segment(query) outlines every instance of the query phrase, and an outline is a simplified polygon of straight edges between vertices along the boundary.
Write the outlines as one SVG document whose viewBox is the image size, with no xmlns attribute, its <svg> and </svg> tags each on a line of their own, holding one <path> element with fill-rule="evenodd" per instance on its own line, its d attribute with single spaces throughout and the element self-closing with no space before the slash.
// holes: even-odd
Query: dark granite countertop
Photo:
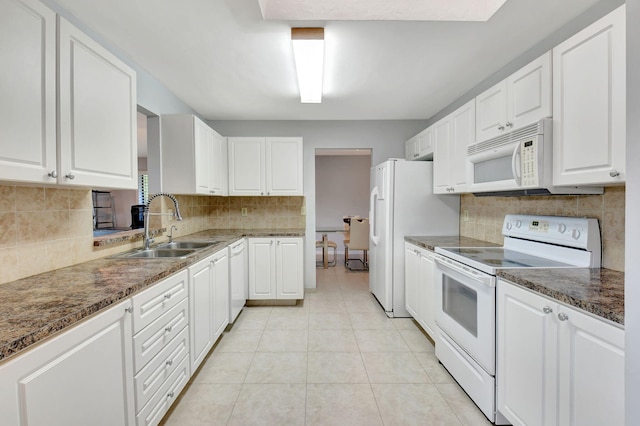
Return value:
<svg viewBox="0 0 640 426">
<path fill-rule="evenodd" d="M 501 278 L 571 306 L 622 325 L 624 325 L 624 273 L 604 268 L 577 268 L 573 269 L 517 269 L 499 270 L 497 276 Z"/>
<path fill-rule="evenodd" d="M 109 306 L 114 304 L 174 273 L 179 271 L 225 247 L 243 237 L 260 237 L 281 236 L 302 237 L 306 233 L 303 229 L 285 230 L 255 229 L 257 230 L 212 230 L 199 232 L 175 239 L 193 241 L 219 241 L 218 243 L 185 259 L 117 259 L 103 258 L 63 268 L 0 285 L 0 361 L 1 361 Z"/>
<path fill-rule="evenodd" d="M 435 247 L 497 247 L 501 245 L 493 243 L 485 241 L 462 236 L 405 236 L 405 241 L 434 252 Z"/>
</svg>

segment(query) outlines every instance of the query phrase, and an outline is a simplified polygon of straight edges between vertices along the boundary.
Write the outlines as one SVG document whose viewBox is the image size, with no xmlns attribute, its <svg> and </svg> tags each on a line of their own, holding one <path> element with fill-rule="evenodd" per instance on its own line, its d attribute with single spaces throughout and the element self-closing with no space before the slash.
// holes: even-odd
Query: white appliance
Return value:
<svg viewBox="0 0 640 426">
<path fill-rule="evenodd" d="M 599 267 L 601 256 L 600 234 L 597 219 L 544 216 L 516 215 L 506 215 L 503 225 L 504 247 L 436 248 L 435 264 L 436 332 L 436 356 L 490 420 L 498 424 L 509 424 L 496 408 L 496 323 L 496 273 L 498 269 Z"/>
<path fill-rule="evenodd" d="M 468 181 L 470 185 L 470 192 L 480 195 L 523 195 L 546 194 L 603 194 L 603 187 L 579 187 L 571 186 L 565 187 L 553 186 L 552 179 L 552 119 L 546 118 L 538 122 L 485 141 L 469 145 L 467 149 L 467 158 L 470 163 Z"/>
<path fill-rule="evenodd" d="M 229 247 L 229 271 L 230 287 L 229 296 L 230 300 L 229 307 L 229 324 L 233 323 L 245 305 L 248 295 L 248 270 L 247 247 L 246 239 L 243 238 Z"/>
<path fill-rule="evenodd" d="M 402 159 L 391 159 L 371 169 L 371 187 L 370 202 L 369 287 L 389 317 L 411 317 L 405 308 L 404 283 L 404 237 L 408 235 L 458 235 L 459 227 L 459 195 L 433 195 L 433 163 L 425 161 L 406 161 Z"/>
</svg>

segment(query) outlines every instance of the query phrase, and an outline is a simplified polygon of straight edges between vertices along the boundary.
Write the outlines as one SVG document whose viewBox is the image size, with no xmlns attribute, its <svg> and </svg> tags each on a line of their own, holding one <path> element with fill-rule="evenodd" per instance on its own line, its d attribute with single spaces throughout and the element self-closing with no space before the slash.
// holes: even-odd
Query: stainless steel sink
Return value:
<svg viewBox="0 0 640 426">
<path fill-rule="evenodd" d="M 127 252 L 113 256 L 112 258 L 118 258 L 122 259 L 133 258 L 185 258 L 190 255 L 197 251 L 194 249 L 171 249 L 155 247 L 148 250 L 144 250 L 138 249 L 131 252 Z"/>
<path fill-rule="evenodd" d="M 219 242 L 216 241 L 212 242 L 194 241 L 175 241 L 168 243 L 164 243 L 157 246 L 157 248 L 162 249 L 202 249 L 210 246 Z"/>
</svg>

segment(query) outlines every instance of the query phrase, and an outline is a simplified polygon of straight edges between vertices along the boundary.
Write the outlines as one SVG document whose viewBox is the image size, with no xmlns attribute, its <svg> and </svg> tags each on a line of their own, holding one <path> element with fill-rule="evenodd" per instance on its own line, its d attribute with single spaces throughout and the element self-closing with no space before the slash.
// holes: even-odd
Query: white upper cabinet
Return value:
<svg viewBox="0 0 640 426">
<path fill-rule="evenodd" d="M 192 115 L 165 115 L 161 117 L 162 139 L 162 191 L 180 194 L 228 195 L 227 180 L 227 155 L 225 138 L 221 136 L 200 119 Z"/>
<path fill-rule="evenodd" d="M 405 142 L 405 158 L 407 161 L 428 159 L 433 156 L 434 147 L 433 144 L 433 128 L 429 127 Z"/>
<path fill-rule="evenodd" d="M 269 138 L 257 137 L 234 137 L 228 139 L 229 161 L 229 195 L 255 195 L 276 196 L 281 195 L 288 196 L 303 195 L 303 151 L 302 138 L 296 137 Z"/>
<path fill-rule="evenodd" d="M 551 52 L 547 52 L 512 75 L 476 97 L 476 141 L 480 142 L 500 135 L 511 130 L 520 128 L 552 115 L 552 81 Z"/>
<path fill-rule="evenodd" d="M 112 188 L 137 188 L 137 125 L 136 74 L 131 68 L 63 18 L 59 18 L 59 149 L 59 183 Z"/>
<path fill-rule="evenodd" d="M 2 52 L 2 79 L 0 85 L 0 180 L 56 183 L 56 178 L 48 175 L 56 170 L 56 31 L 56 14 L 37 0 L 14 1 L 10 0 L 0 0 L 0 52 Z"/>
<path fill-rule="evenodd" d="M 0 101 L 0 180 L 112 188 L 137 188 L 136 93 L 136 75 L 132 69 L 64 19 L 58 18 L 58 40 L 56 44 L 56 14 L 41 3 L 33 0 L 0 0 L 0 50 L 2 54 L 2 81 Z M 59 89 L 56 99 L 56 81 Z"/>
<path fill-rule="evenodd" d="M 554 121 L 553 184 L 558 185 L 616 184 L 625 182 L 626 106 L 626 40 L 625 9 L 623 5 L 553 49 L 554 70 L 553 74 L 554 92 Z"/>
<path fill-rule="evenodd" d="M 472 100 L 433 126 L 435 151 L 434 152 L 434 194 L 461 193 L 467 190 L 467 171 L 469 164 L 467 157 L 467 147 L 475 141 L 475 101 Z"/>
</svg>

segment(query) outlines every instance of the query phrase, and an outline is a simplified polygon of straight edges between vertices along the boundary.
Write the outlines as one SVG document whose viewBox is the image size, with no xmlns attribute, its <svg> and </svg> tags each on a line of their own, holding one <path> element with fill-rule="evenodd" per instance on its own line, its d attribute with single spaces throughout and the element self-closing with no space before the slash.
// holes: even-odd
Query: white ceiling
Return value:
<svg viewBox="0 0 640 426">
<path fill-rule="evenodd" d="M 598 1 L 594 0 L 508 0 L 488 22 L 347 21 L 263 21 L 258 0 L 111 0 L 107 1 L 57 0 L 60 5 L 70 11 L 90 28 L 117 46 L 205 118 L 214 120 L 231 119 L 427 119 Z M 290 39 L 290 28 L 297 26 L 325 26 L 326 54 L 324 95 L 322 104 L 300 104 Z"/>
</svg>

